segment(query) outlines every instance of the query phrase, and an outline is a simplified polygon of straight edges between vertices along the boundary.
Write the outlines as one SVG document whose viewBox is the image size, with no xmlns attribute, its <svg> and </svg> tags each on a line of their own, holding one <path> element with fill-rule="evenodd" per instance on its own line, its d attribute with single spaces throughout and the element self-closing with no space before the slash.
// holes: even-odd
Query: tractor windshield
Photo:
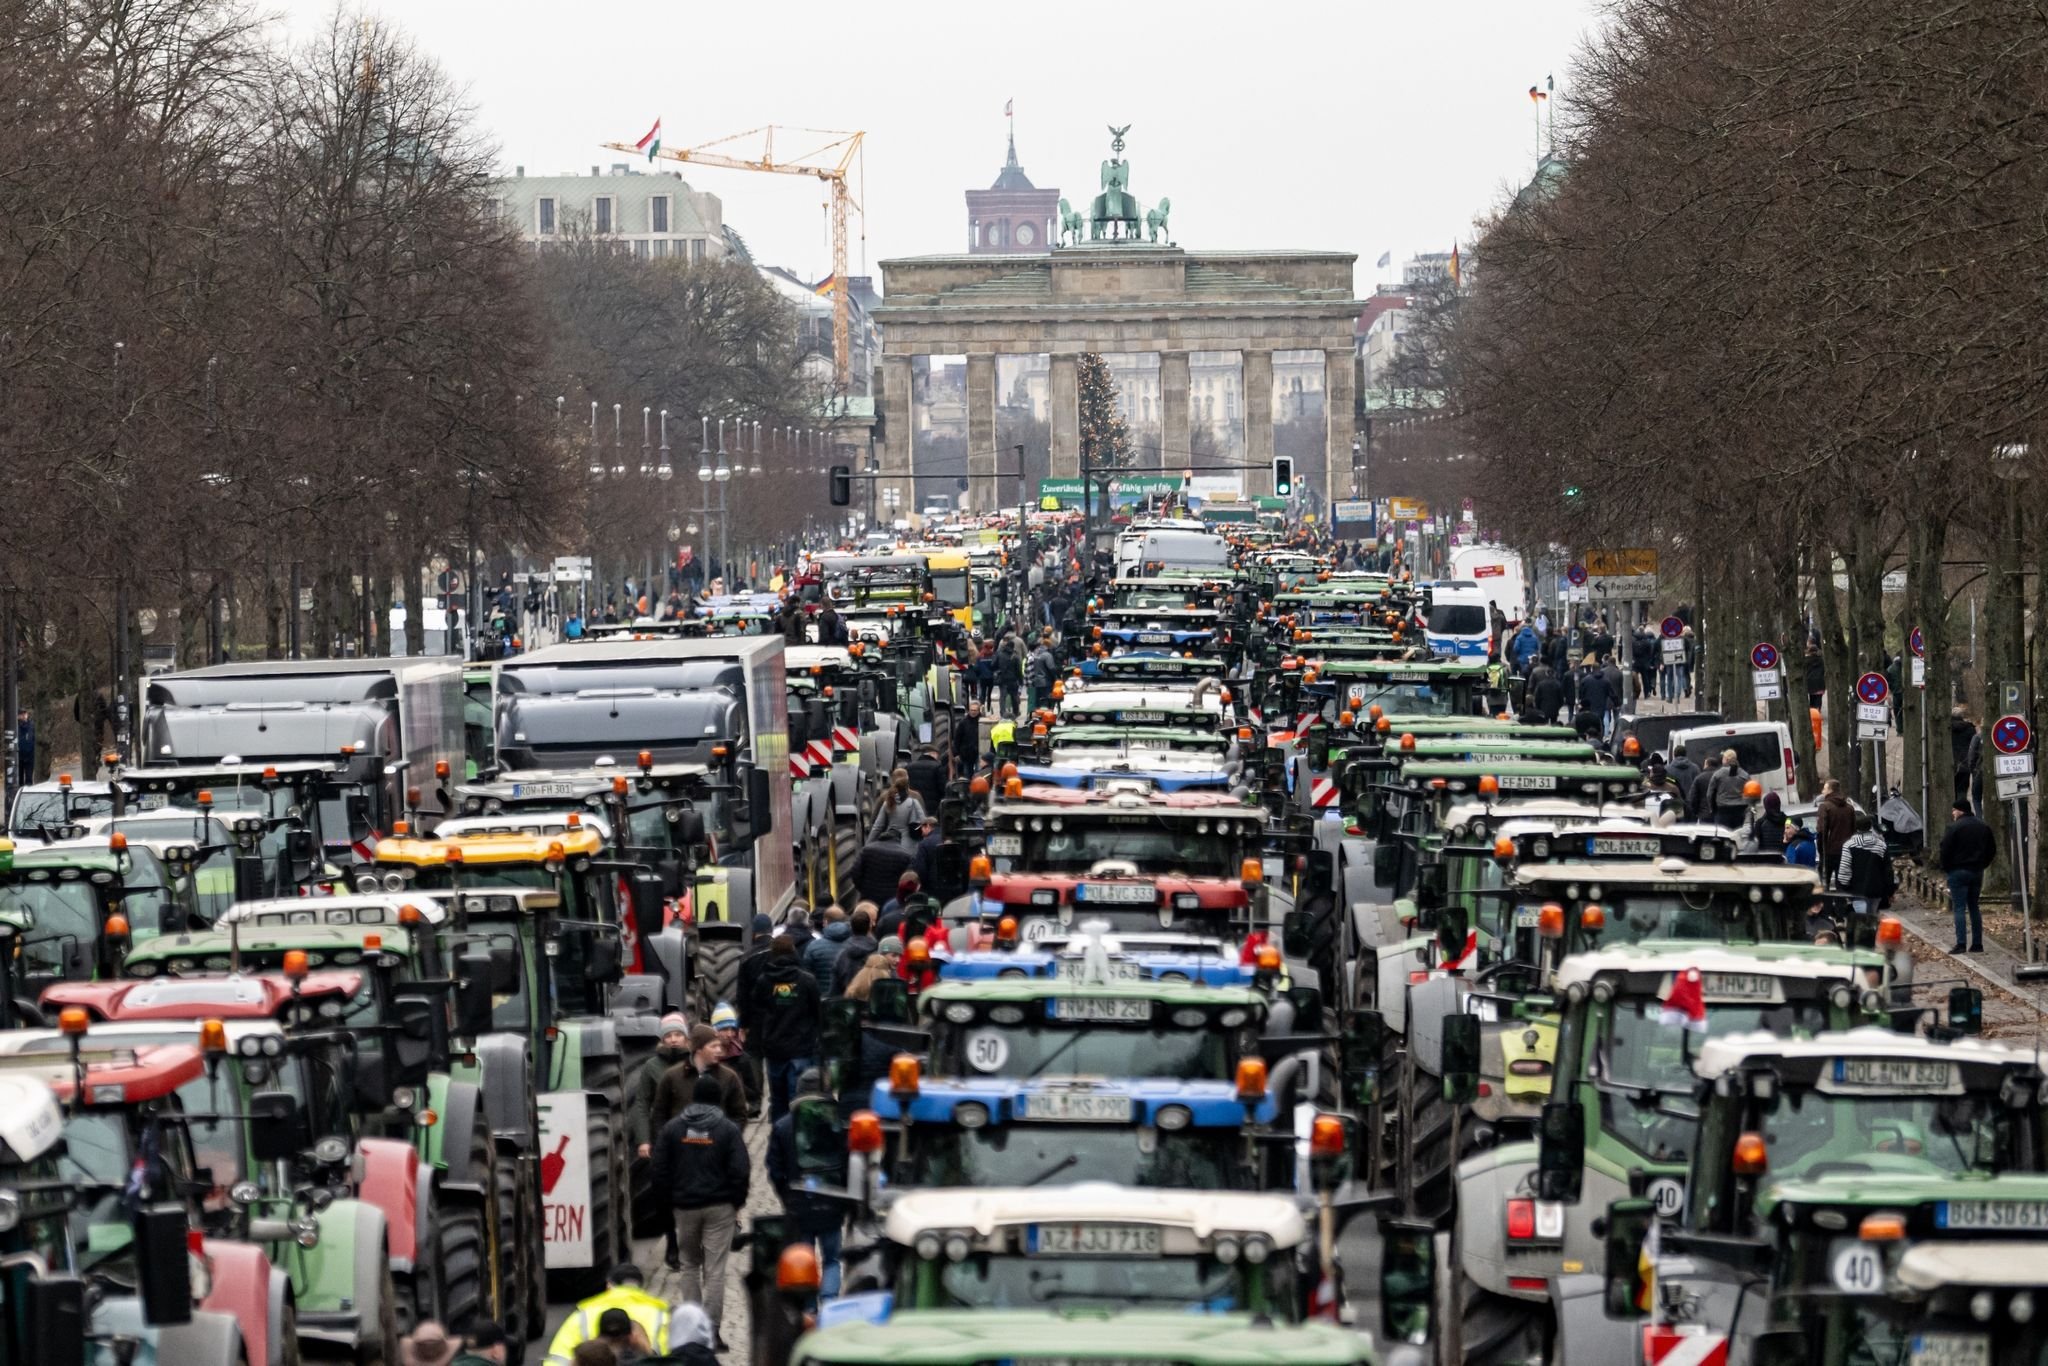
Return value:
<svg viewBox="0 0 2048 1366">
<path fill-rule="evenodd" d="M 1189 1029 L 1163 1022 L 1123 1028 L 1104 1020 L 1109 1008 L 1128 1009 L 1149 1017 L 1153 1003 L 1145 1000 L 1091 1000 L 1072 997 L 1048 1003 L 1085 1012 L 1071 1025 L 994 1026 L 985 1024 L 963 1029 L 938 1021 L 933 1042 L 933 1066 L 936 1075 L 1019 1078 L 1050 1077 L 1087 1077 L 1229 1079 L 1232 1053 L 1227 1031 L 1207 1028 Z"/>
<path fill-rule="evenodd" d="M 1037 1225 L 1026 1232 L 1030 1255 L 977 1254 L 960 1263 L 924 1263 L 908 1259 L 899 1278 L 899 1303 L 951 1309 L 1115 1309 L 1168 1304 L 1195 1312 L 1275 1312 L 1272 1280 L 1289 1278 L 1285 1263 L 1225 1264 L 1207 1256 L 1158 1256 L 1158 1230 L 1140 1227 L 1109 1229 L 1080 1225 Z M 1152 1251 L 1122 1257 L 1078 1250 L 1106 1232 L 1141 1241 L 1150 1234 Z M 928 1305 L 919 1285 L 936 1270 L 937 1294 Z"/>
<path fill-rule="evenodd" d="M 933 1125 L 917 1125 L 908 1186 L 956 1187 L 1066 1185 L 1092 1181 L 1142 1187 L 1224 1190 L 1250 1189 L 1250 1174 L 1243 1165 L 1245 1141 L 1236 1128 L 1189 1128 L 1173 1131 L 1115 1126 L 1024 1124 L 1013 1123 L 972 1129 Z"/>
</svg>

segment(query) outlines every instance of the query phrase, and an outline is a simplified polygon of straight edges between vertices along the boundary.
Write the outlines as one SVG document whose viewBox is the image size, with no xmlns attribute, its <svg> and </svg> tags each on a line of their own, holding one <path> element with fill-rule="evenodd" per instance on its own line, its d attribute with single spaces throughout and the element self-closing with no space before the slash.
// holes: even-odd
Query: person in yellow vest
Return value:
<svg viewBox="0 0 2048 1366">
<path fill-rule="evenodd" d="M 548 1348 L 544 1366 L 570 1366 L 576 1348 L 618 1328 L 616 1319 L 609 1326 L 605 1322 L 609 1310 L 624 1314 L 636 1337 L 644 1337 L 648 1354 L 661 1355 L 670 1351 L 672 1310 L 668 1302 L 644 1290 L 642 1271 L 628 1261 L 615 1265 L 607 1277 L 607 1290 L 578 1303 L 568 1316 Z"/>
</svg>

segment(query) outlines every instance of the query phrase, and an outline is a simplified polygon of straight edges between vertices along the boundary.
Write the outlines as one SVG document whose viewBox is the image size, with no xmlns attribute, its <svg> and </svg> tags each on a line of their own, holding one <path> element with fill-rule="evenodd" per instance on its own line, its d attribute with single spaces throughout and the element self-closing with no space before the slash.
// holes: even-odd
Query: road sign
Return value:
<svg viewBox="0 0 2048 1366">
<path fill-rule="evenodd" d="M 1875 741 L 1890 739 L 1890 725 L 1885 722 L 1859 720 L 1857 728 L 1857 737 L 1859 741 Z"/>
<path fill-rule="evenodd" d="M 1909 632 L 1908 643 L 1910 652 L 1917 657 L 1925 656 L 1925 643 L 1923 631 L 1920 627 L 1916 626 Z"/>
<path fill-rule="evenodd" d="M 1681 638 L 1686 624 L 1680 619 L 1674 616 L 1668 616 L 1660 623 L 1660 631 L 1664 638 L 1674 640 Z"/>
<path fill-rule="evenodd" d="M 1857 697 L 1864 703 L 1873 705 L 1884 703 L 1889 695 L 1889 684 L 1882 674 L 1874 672 L 1867 672 L 1858 678 L 1855 688 Z"/>
<path fill-rule="evenodd" d="M 1391 519 L 1400 522 L 1417 522 L 1427 520 L 1430 516 L 1427 503 L 1405 498 L 1394 497 L 1389 499 L 1389 514 Z"/>
<path fill-rule="evenodd" d="M 1637 576 L 1592 577 L 1587 586 L 1591 601 L 1614 602 L 1647 601 L 1656 598 L 1658 591 L 1658 580 L 1654 575 Z"/>
<path fill-rule="evenodd" d="M 2029 748 L 2031 743 L 2031 733 L 2029 724 L 2023 717 L 2016 715 L 2004 715 L 1992 724 L 1991 741 L 1993 748 L 2001 754 L 2009 755 L 2021 753 Z"/>
<path fill-rule="evenodd" d="M 1882 703 L 1873 704 L 1867 703 L 1860 703 L 1857 708 L 1857 720 L 1881 723 L 1889 722 L 1890 717 L 1889 707 Z"/>
<path fill-rule="evenodd" d="M 1993 754 L 1995 776 L 2003 777 L 2026 776 L 2034 773 L 2034 757 L 2030 752 L 2017 754 Z"/>
<path fill-rule="evenodd" d="M 1574 562 L 1567 567 L 1566 574 L 1567 581 L 1574 587 L 1582 586 L 1587 582 L 1588 574 L 1586 567 L 1582 563 Z"/>
<path fill-rule="evenodd" d="M 1997 796 L 2001 800 L 2014 801 L 2035 796 L 2037 779 L 2032 775 L 1996 779 Z"/>
<path fill-rule="evenodd" d="M 1774 645 L 1768 642 L 1759 642 L 1750 653 L 1753 667 L 1759 670 L 1773 670 L 1779 662 L 1779 654 Z"/>
<path fill-rule="evenodd" d="M 1685 644 L 1683 640 L 1667 638 L 1660 642 L 1663 662 L 1667 664 L 1682 664 L 1684 660 Z"/>
<path fill-rule="evenodd" d="M 1911 686 L 1920 689 L 1924 689 L 1926 685 L 1926 659 L 1917 656 L 1910 660 L 1910 678 Z"/>
<path fill-rule="evenodd" d="M 1766 683 L 1759 681 L 1754 685 L 1754 698 L 1758 701 L 1770 701 L 1779 700 L 1782 696 L 1782 688 L 1776 682 Z M 1763 675 L 1758 675 L 1759 680 Z"/>
<path fill-rule="evenodd" d="M 1583 563 L 1591 577 L 1655 577 L 1659 571 L 1659 557 L 1657 551 L 1642 549 L 1585 551 Z"/>
</svg>

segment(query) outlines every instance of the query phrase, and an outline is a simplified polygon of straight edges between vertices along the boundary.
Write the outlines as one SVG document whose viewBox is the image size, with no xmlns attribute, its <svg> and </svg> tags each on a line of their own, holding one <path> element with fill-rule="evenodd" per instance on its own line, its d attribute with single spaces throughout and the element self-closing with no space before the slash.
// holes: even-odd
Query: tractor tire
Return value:
<svg viewBox="0 0 2048 1366">
<path fill-rule="evenodd" d="M 399 1360 L 399 1337 L 397 1317 L 397 1299 L 392 1274 L 387 1263 L 383 1270 L 378 1321 L 370 1339 L 361 1343 L 355 1355 L 359 1366 L 396 1366 Z"/>
<path fill-rule="evenodd" d="M 282 1313 L 279 1337 L 281 1348 L 276 1366 L 303 1366 L 303 1353 L 299 1342 L 295 1304 L 287 1294 Z"/>
<path fill-rule="evenodd" d="M 528 1269 L 532 1256 L 532 1244 L 540 1232 L 526 1209 L 524 1183 L 517 1154 L 494 1151 L 491 1167 L 493 1206 L 488 1213 L 490 1241 L 486 1247 L 498 1252 L 497 1314 L 516 1345 L 531 1337 L 532 1291 Z"/>
<path fill-rule="evenodd" d="M 620 1057 L 608 1056 L 587 1060 L 585 1070 L 585 1089 L 603 1097 L 607 1113 L 609 1148 L 607 1159 L 614 1215 L 611 1224 L 615 1234 L 612 1249 L 613 1262 L 632 1261 L 632 1194 L 629 1141 L 626 1123 L 624 1060 Z M 593 1154 L 600 1152 L 593 1139 Z"/>
<path fill-rule="evenodd" d="M 436 1261 L 434 1273 L 438 1281 L 436 1317 L 452 1334 L 467 1334 L 479 1320 L 488 1317 L 488 1243 L 487 1210 L 467 1198 L 443 1200 L 436 1212 L 432 1253 Z"/>
<path fill-rule="evenodd" d="M 1453 1109 L 1442 1097 L 1442 1079 L 1418 1072 L 1412 1107 L 1412 1133 L 1403 1136 L 1403 1144 L 1410 1154 L 1414 1207 L 1417 1216 L 1439 1223 L 1453 1210 L 1455 1173 L 1458 1158 L 1451 1148 Z"/>
<path fill-rule="evenodd" d="M 732 998 L 736 990 L 738 970 L 744 951 L 744 945 L 738 940 L 710 940 L 700 936 L 697 941 L 692 984 L 697 994 L 699 1019 L 708 1020 L 715 1005 L 721 1002 L 736 1004 Z"/>
<path fill-rule="evenodd" d="M 1555 1327 L 1549 1305 L 1500 1296 L 1480 1289 L 1467 1280 L 1463 1288 L 1462 1339 L 1465 1362 L 1475 1366 L 1539 1366 L 1550 1361 L 1554 1345 Z"/>
<path fill-rule="evenodd" d="M 628 1211 L 614 1196 L 622 1193 L 613 1185 L 614 1163 L 599 1156 L 612 1151 L 614 1113 L 593 1104 L 587 1115 L 586 1128 L 591 1155 L 589 1211 L 592 1254 L 589 1266 L 559 1269 L 551 1274 L 550 1297 L 580 1300 L 603 1292 L 608 1274 L 616 1261 L 619 1226 Z"/>
</svg>

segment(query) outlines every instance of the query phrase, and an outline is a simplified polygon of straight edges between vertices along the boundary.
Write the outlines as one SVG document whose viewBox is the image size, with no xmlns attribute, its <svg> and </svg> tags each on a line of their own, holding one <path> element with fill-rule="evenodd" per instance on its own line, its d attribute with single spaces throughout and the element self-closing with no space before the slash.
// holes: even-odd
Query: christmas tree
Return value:
<svg viewBox="0 0 2048 1366">
<path fill-rule="evenodd" d="M 1135 463 L 1135 454 L 1129 432 L 1119 411 L 1117 386 L 1102 356 L 1095 353 L 1081 353 L 1077 359 L 1078 422 L 1080 449 L 1085 465 L 1094 470 L 1131 468 Z"/>
</svg>

